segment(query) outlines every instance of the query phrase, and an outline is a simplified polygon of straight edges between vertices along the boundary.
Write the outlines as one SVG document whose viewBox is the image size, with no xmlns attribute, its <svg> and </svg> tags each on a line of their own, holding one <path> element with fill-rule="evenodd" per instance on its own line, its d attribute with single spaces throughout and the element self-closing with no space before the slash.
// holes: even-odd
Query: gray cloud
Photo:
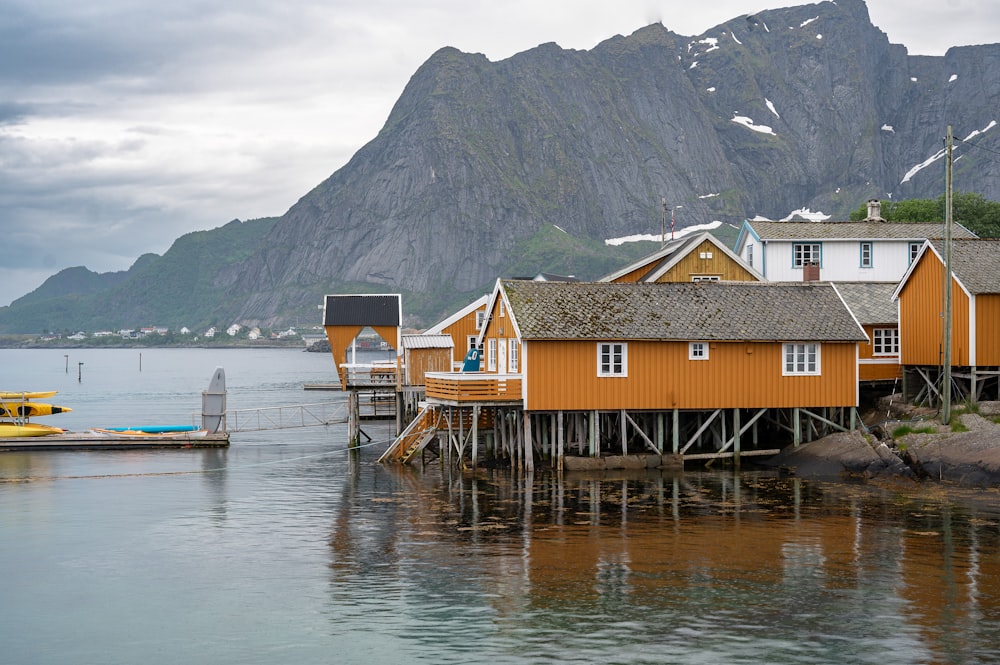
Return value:
<svg viewBox="0 0 1000 665">
<path fill-rule="evenodd" d="M 135 0 L 0 0 L 0 224 L 6 241 L 0 246 L 0 276 L 7 286 L 0 306 L 37 287 L 46 277 L 63 268 L 83 265 L 100 272 L 126 269 L 141 253 L 166 251 L 173 239 L 187 232 L 219 226 L 232 219 L 279 215 L 375 136 L 412 73 L 439 47 L 451 46 L 498 60 L 549 41 L 567 48 L 587 49 L 616 34 L 628 34 L 659 18 L 673 31 L 694 36 L 737 16 L 794 3 L 784 0 L 721 0 L 700 5 L 649 0 L 561 0 L 537 1 L 436 0 L 414 3 L 385 0 L 212 0 L 148 3 Z M 1000 18 L 988 0 L 952 0 L 944 5 L 918 6 L 899 0 L 870 0 L 872 22 L 913 53 L 942 54 L 948 46 L 989 41 L 1000 34 Z"/>
</svg>

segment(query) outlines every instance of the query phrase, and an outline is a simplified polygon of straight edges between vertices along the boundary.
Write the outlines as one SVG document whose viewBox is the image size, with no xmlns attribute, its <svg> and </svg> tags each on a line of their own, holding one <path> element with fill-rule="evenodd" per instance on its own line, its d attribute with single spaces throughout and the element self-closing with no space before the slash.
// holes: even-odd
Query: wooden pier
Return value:
<svg viewBox="0 0 1000 665">
<path fill-rule="evenodd" d="M 229 433 L 225 432 L 196 436 L 189 432 L 182 432 L 168 436 L 160 435 L 146 437 L 134 436 L 117 436 L 87 432 L 68 432 L 46 436 L 11 438 L 0 439 L 0 451 L 79 450 L 113 450 L 222 448 L 230 446 Z"/>
</svg>

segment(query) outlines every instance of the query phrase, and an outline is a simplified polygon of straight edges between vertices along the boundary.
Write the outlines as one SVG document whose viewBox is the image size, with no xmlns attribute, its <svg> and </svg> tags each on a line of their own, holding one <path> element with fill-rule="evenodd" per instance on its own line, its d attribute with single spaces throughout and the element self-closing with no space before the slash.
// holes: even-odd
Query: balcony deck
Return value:
<svg viewBox="0 0 1000 665">
<path fill-rule="evenodd" d="M 520 374 L 491 374 L 476 372 L 432 372 L 426 374 L 426 400 L 448 405 L 469 405 L 478 403 L 519 405 L 522 401 L 522 378 Z"/>
</svg>

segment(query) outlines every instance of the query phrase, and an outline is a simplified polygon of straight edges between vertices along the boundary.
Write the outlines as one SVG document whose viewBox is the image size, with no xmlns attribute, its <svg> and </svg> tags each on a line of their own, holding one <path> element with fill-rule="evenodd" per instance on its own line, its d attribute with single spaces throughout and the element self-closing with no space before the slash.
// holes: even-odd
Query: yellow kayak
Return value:
<svg viewBox="0 0 1000 665">
<path fill-rule="evenodd" d="M 14 438 L 46 436 L 56 434 L 61 434 L 65 431 L 60 428 L 34 423 L 20 423 L 8 421 L 0 421 L 0 438 Z"/>
<path fill-rule="evenodd" d="M 73 411 L 68 407 L 63 407 L 46 403 L 32 402 L 0 401 L 0 416 L 13 418 L 24 417 L 33 417 L 50 415 Z"/>
<path fill-rule="evenodd" d="M 51 397 L 57 394 L 58 391 L 26 392 L 4 392 L 0 391 L 0 401 L 24 401 L 34 399 L 41 399 Z"/>
</svg>

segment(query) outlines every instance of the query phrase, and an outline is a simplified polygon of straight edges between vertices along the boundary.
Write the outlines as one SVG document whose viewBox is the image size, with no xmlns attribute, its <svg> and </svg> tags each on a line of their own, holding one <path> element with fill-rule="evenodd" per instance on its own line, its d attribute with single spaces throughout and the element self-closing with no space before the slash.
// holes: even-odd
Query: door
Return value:
<svg viewBox="0 0 1000 665">
<path fill-rule="evenodd" d="M 507 373 L 508 370 L 507 365 L 507 339 L 499 339 L 497 347 L 497 364 L 498 372 L 503 373 Z"/>
</svg>

